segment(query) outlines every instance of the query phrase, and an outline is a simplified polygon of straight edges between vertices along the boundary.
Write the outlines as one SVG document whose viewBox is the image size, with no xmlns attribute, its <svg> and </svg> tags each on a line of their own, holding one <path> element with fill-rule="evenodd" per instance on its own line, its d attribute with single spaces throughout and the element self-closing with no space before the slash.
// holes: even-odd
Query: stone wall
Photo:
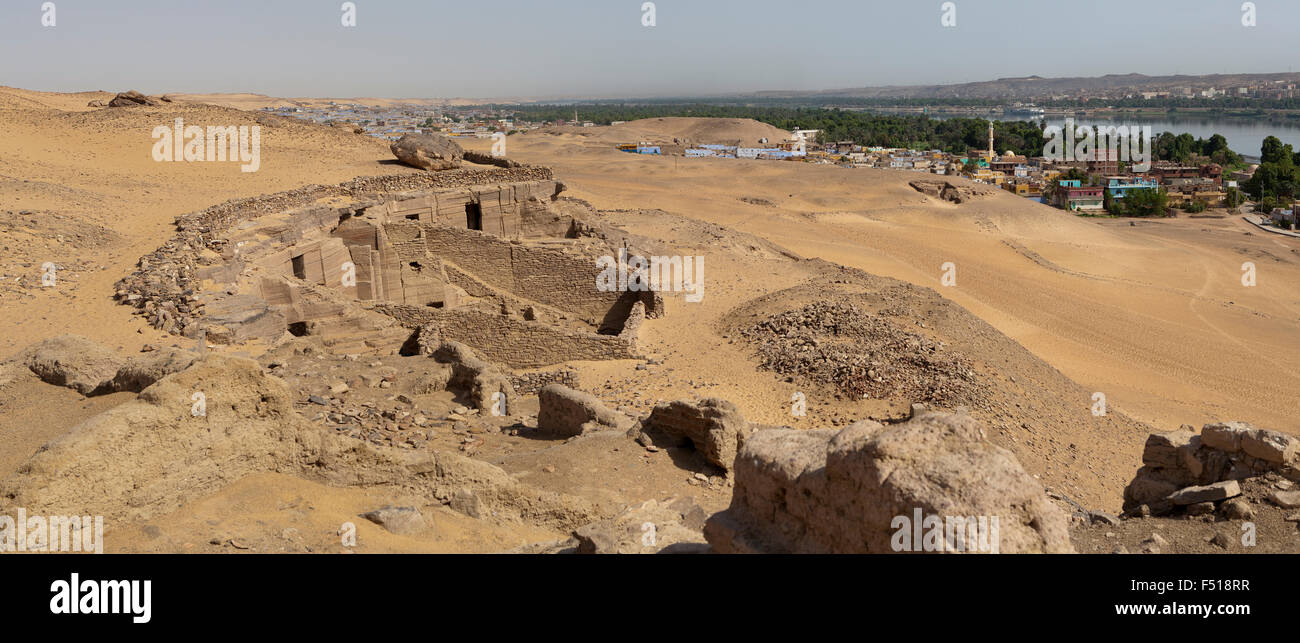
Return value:
<svg viewBox="0 0 1300 643">
<path fill-rule="evenodd" d="M 1149 434 L 1143 450 L 1143 465 L 1125 490 L 1125 510 L 1131 513 L 1167 513 L 1190 505 L 1227 499 L 1240 491 L 1236 481 L 1275 472 L 1294 481 L 1300 481 L 1300 438 L 1239 422 L 1205 424 L 1199 434 L 1187 426 L 1177 431 Z"/>
<path fill-rule="evenodd" d="M 554 190 L 552 196 L 563 189 L 563 184 L 554 183 L 551 169 L 543 167 L 522 166 L 513 168 L 467 169 L 442 172 L 362 177 L 336 185 L 312 185 L 277 193 L 230 201 L 176 218 L 177 233 L 159 248 L 140 259 L 134 272 L 116 284 L 115 299 L 142 310 L 149 306 L 151 322 L 175 332 L 181 332 L 193 322 L 201 278 L 214 276 L 230 282 L 238 274 L 225 263 L 239 260 L 222 235 L 241 223 L 267 215 L 296 211 L 288 224 L 271 242 L 295 243 L 313 230 L 333 226 L 349 216 L 392 199 L 392 193 L 459 189 L 479 186 L 499 192 L 505 188 L 496 184 L 542 181 Z M 317 205 L 328 199 L 350 200 L 352 205 L 336 208 Z M 169 320 L 154 314 L 165 303 L 169 303 L 173 311 Z M 204 249 L 220 253 L 222 260 L 199 259 Z"/>
<path fill-rule="evenodd" d="M 431 256 L 443 258 L 465 269 L 489 286 L 577 315 L 595 326 L 603 326 L 607 317 L 626 293 L 598 291 L 595 277 L 600 272 L 596 265 L 596 257 L 561 245 L 554 247 L 521 244 L 476 231 L 423 224 L 425 244 Z"/>
<path fill-rule="evenodd" d="M 557 197 L 564 185 L 553 181 L 529 182 L 467 187 L 453 190 L 402 194 L 378 204 L 361 209 L 359 214 L 380 221 L 388 222 L 404 220 L 453 228 L 470 229 L 471 212 L 477 215 L 478 230 L 504 238 L 563 237 L 570 233 L 573 219 L 551 213 L 547 205 Z"/>
</svg>

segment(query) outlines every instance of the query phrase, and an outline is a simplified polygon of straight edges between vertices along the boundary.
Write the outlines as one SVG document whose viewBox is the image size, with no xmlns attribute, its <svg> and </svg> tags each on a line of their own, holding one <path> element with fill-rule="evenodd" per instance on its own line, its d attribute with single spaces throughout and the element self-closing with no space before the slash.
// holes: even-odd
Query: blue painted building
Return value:
<svg viewBox="0 0 1300 643">
<path fill-rule="evenodd" d="M 1112 198 L 1119 199 L 1136 190 L 1153 190 L 1158 189 L 1158 182 L 1154 179 L 1146 179 L 1138 177 L 1109 177 L 1106 188 L 1108 193 Z"/>
</svg>

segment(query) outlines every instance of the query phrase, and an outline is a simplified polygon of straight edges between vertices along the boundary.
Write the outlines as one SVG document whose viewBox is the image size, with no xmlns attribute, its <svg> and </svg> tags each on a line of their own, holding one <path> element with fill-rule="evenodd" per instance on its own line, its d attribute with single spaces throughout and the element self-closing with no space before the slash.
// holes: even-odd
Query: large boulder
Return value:
<svg viewBox="0 0 1300 643">
<path fill-rule="evenodd" d="M 84 337 L 72 335 L 62 335 L 39 342 L 24 351 L 23 362 L 31 372 L 47 383 L 71 388 L 86 396 L 128 391 L 139 392 L 166 376 L 186 369 L 199 357 L 193 352 L 170 348 L 143 356 L 125 359 L 103 346 Z"/>
<path fill-rule="evenodd" d="M 137 91 L 132 90 L 119 93 L 109 101 L 108 106 L 113 107 L 123 107 L 147 105 L 150 106 L 160 105 L 162 102 L 157 99 L 144 95 Z"/>
<path fill-rule="evenodd" d="M 749 424 L 733 403 L 717 398 L 705 398 L 698 401 L 680 400 L 657 404 L 641 426 L 641 442 L 648 442 L 660 447 L 692 446 L 710 462 L 726 471 L 731 471 L 738 451 L 751 431 Z"/>
<path fill-rule="evenodd" d="M 495 365 L 481 359 L 469 346 L 453 341 L 445 341 L 432 353 L 434 360 L 451 365 L 451 373 L 447 383 L 447 388 L 465 399 L 474 407 L 482 411 L 503 410 L 505 415 L 511 415 L 510 406 L 515 401 L 515 392 L 507 374 Z M 505 405 L 499 405 L 498 401 L 503 401 Z"/>
<path fill-rule="evenodd" d="M 389 532 L 400 535 L 410 535 L 419 533 L 426 530 L 428 526 L 425 519 L 419 510 L 414 507 L 388 505 L 376 510 L 360 514 L 361 517 L 381 526 Z"/>
<path fill-rule="evenodd" d="M 435 134 L 406 134 L 389 147 L 399 161 L 410 166 L 431 171 L 438 171 L 459 168 L 464 154 L 463 150 L 458 144 L 447 137 Z"/>
<path fill-rule="evenodd" d="M 981 423 L 967 415 L 931 413 L 888 427 L 867 420 L 839 431 L 774 429 L 756 431 L 746 441 L 737 458 L 732 506 L 710 518 L 703 532 L 715 551 L 723 553 L 884 553 L 904 551 L 1033 553 L 1072 553 L 1065 514 L 1050 501 L 1042 487 L 1020 465 L 1012 453 L 987 441 Z"/>
<path fill-rule="evenodd" d="M 81 336 L 63 335 L 45 340 L 27 349 L 24 363 L 36 376 L 46 383 L 70 388 L 84 395 L 89 395 L 110 392 L 111 384 L 126 361 L 116 353 L 101 345 Z"/>
<path fill-rule="evenodd" d="M 538 392 L 539 408 L 537 420 L 539 430 L 552 434 L 567 437 L 598 430 L 617 429 L 627 429 L 633 423 L 630 418 L 607 407 L 596 397 L 587 393 L 575 390 L 557 383 L 549 383 Z"/>
<path fill-rule="evenodd" d="M 691 498 L 669 498 L 661 501 L 650 500 L 633 507 L 628 507 L 617 515 L 579 528 L 572 533 L 577 544 L 575 552 L 581 554 L 694 553 L 709 553 L 710 547 L 704 540 L 701 531 L 708 513 Z"/>
</svg>

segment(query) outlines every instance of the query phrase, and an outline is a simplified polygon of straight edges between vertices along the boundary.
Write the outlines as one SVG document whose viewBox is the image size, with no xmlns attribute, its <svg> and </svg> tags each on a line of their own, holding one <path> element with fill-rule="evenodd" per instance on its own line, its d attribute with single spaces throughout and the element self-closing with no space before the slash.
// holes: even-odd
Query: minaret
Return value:
<svg viewBox="0 0 1300 643">
<path fill-rule="evenodd" d="M 992 121 L 990 121 L 989 124 L 988 151 L 990 161 L 992 161 L 995 155 L 994 148 L 994 130 Z"/>
</svg>

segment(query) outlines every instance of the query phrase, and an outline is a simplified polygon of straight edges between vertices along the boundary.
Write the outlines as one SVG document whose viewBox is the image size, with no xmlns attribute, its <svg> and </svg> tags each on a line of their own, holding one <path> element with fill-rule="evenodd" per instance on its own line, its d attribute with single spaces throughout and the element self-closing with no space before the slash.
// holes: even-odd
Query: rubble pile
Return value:
<svg viewBox="0 0 1300 643">
<path fill-rule="evenodd" d="M 950 407 L 974 402 L 976 375 L 969 359 L 948 349 L 942 342 L 903 330 L 886 318 L 864 311 L 852 304 L 833 302 L 816 302 L 799 309 L 778 313 L 742 331 L 742 335 L 756 344 L 761 366 L 781 374 L 802 377 L 817 383 L 827 384 L 852 397 L 877 399 L 902 398 Z"/>
<path fill-rule="evenodd" d="M 1284 509 L 1300 508 L 1300 490 L 1296 490 L 1296 483 L 1300 481 L 1300 438 L 1239 422 L 1205 424 L 1199 434 L 1186 425 L 1178 431 L 1149 434 L 1143 450 L 1143 465 L 1125 490 L 1125 511 L 1131 515 L 1159 515 L 1173 513 L 1199 515 L 1219 512 L 1240 513 L 1241 509 L 1230 501 L 1242 495 L 1242 481 L 1265 477 L 1276 487 L 1267 500 Z"/>
</svg>

